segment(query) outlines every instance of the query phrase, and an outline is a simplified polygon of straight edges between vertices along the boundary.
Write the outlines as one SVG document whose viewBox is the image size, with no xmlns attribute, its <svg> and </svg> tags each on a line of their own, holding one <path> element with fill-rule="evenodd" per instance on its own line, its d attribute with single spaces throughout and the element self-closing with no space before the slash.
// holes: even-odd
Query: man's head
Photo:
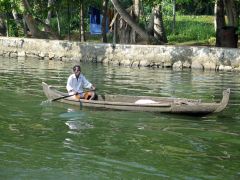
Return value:
<svg viewBox="0 0 240 180">
<path fill-rule="evenodd" d="M 73 67 L 73 71 L 76 76 L 79 76 L 81 72 L 81 68 L 80 65 L 76 65 Z"/>
</svg>

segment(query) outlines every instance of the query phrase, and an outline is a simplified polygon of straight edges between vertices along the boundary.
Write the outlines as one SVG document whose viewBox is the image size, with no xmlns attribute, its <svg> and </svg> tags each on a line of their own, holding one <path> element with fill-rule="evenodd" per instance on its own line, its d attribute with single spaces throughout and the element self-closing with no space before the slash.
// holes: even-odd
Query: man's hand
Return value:
<svg viewBox="0 0 240 180">
<path fill-rule="evenodd" d="M 92 85 L 90 89 L 91 90 L 95 91 L 96 90 L 95 86 Z"/>
<path fill-rule="evenodd" d="M 68 94 L 73 95 L 78 95 L 79 93 L 72 90 L 68 92 L 70 93 Z"/>
</svg>

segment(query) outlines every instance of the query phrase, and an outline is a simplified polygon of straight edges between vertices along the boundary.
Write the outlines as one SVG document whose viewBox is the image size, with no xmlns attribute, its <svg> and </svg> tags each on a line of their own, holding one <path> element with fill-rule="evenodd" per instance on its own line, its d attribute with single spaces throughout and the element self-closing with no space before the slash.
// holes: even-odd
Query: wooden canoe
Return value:
<svg viewBox="0 0 240 180">
<path fill-rule="evenodd" d="M 228 103 L 230 94 L 230 89 L 223 90 L 223 95 L 222 99 L 219 103 L 215 102 L 203 102 L 200 100 L 181 98 L 162 97 L 142 96 L 113 95 L 98 95 L 97 100 L 88 100 L 80 99 L 82 100 L 77 100 L 72 97 L 63 98 L 58 100 L 60 102 L 83 107 L 105 108 L 110 109 L 120 110 L 137 111 L 162 112 L 170 113 L 189 114 L 206 114 L 218 112 L 224 110 Z M 51 100 L 65 96 L 69 95 L 59 91 L 52 86 L 42 82 L 43 90 L 48 99 Z"/>
</svg>

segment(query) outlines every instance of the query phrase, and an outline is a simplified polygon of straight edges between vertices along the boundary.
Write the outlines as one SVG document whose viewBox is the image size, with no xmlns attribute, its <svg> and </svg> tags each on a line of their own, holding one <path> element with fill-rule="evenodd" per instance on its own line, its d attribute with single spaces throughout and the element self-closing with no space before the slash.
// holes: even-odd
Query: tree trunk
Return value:
<svg viewBox="0 0 240 180">
<path fill-rule="evenodd" d="M 103 13 L 102 24 L 102 42 L 107 43 L 107 38 L 106 31 L 107 23 L 106 19 L 107 21 L 107 16 L 108 4 L 109 0 L 103 0 L 103 10 L 102 15 Z"/>
<path fill-rule="evenodd" d="M 152 36 L 148 35 L 146 31 L 139 26 L 126 11 L 125 8 L 124 10 L 118 0 L 111 0 L 115 8 L 123 19 L 125 20 L 123 21 L 126 21 L 128 25 L 132 27 L 133 29 L 134 30 L 145 40 L 150 44 L 164 44 L 163 42 L 159 42 Z"/>
<path fill-rule="evenodd" d="M 136 17 L 136 21 L 138 22 L 139 21 L 140 11 L 140 0 L 134 0 L 134 13 Z"/>
<path fill-rule="evenodd" d="M 22 0 L 22 3 L 26 11 L 27 9 L 28 12 L 31 11 L 31 8 L 29 3 L 28 0 Z"/>
<path fill-rule="evenodd" d="M 31 10 L 31 8 L 28 2 L 28 0 L 22 0 L 22 5 L 23 3 L 24 8 L 26 11 L 23 16 L 26 23 L 30 31 L 32 36 L 35 38 L 39 38 L 48 39 L 48 38 L 59 39 L 59 37 L 51 30 L 50 26 L 49 26 L 42 21 L 40 20 L 34 19 L 32 15 L 29 13 Z M 49 33 L 44 32 L 39 29 L 38 27 L 38 23 L 41 23 L 44 27 L 49 29 Z"/>
<path fill-rule="evenodd" d="M 220 29 L 225 26 L 226 22 L 225 24 L 224 8 L 223 0 L 216 0 L 215 3 L 215 27 L 216 25 L 215 29 L 217 29 L 215 30 Z"/>
<path fill-rule="evenodd" d="M 71 19 L 70 8 L 70 3 L 71 2 L 67 1 L 67 12 L 68 26 L 68 39 L 70 42 L 71 36 L 71 21 L 70 23 Z"/>
<path fill-rule="evenodd" d="M 137 23 L 139 22 L 140 10 L 140 0 L 133 0 L 134 3 L 133 8 L 133 16 L 135 20 L 136 24 Z M 131 42 L 133 43 L 136 43 L 137 39 L 137 35 L 136 30 L 135 32 L 132 28 L 131 32 L 131 36 L 130 34 L 131 38 Z"/>
<path fill-rule="evenodd" d="M 48 0 L 48 6 L 47 6 L 49 10 L 48 11 L 47 18 L 45 19 L 45 23 L 50 26 L 50 23 L 52 15 L 52 9 L 51 9 L 54 4 L 54 1 L 52 0 Z M 47 28 L 45 28 L 45 32 L 49 32 L 49 29 Z"/>
<path fill-rule="evenodd" d="M 162 14 L 161 5 L 156 5 L 154 8 L 154 37 L 158 40 L 162 42 L 167 43 L 167 39 L 164 27 L 163 22 Z"/>
<path fill-rule="evenodd" d="M 227 0 L 229 1 L 223 0 L 218 0 L 217 3 L 217 23 L 216 42 L 216 46 L 221 47 L 228 47 L 237 48 L 238 44 L 238 36 L 236 33 L 236 32 L 238 25 L 238 18 L 236 6 L 234 0 Z M 225 25 L 224 20 L 220 20 L 223 19 L 224 19 L 224 8 L 225 8 L 228 20 L 228 26 L 223 26 Z"/>
<path fill-rule="evenodd" d="M 176 18 L 176 0 L 173 0 L 173 17 L 172 30 L 173 35 L 175 32 Z"/>
<path fill-rule="evenodd" d="M 25 19 L 23 17 L 22 21 L 23 19 L 23 24 L 24 36 L 27 37 L 28 37 L 28 29 Z"/>
<path fill-rule="evenodd" d="M 153 36 L 154 36 L 154 6 L 151 11 L 151 13 L 147 28 L 148 34 L 149 34 Z"/>
<path fill-rule="evenodd" d="M 118 41 L 117 33 L 118 25 L 117 20 L 116 21 L 115 19 L 113 26 L 113 42 L 112 42 L 114 49 L 115 47 L 115 46 Z M 114 8 L 114 18 L 116 16 L 116 20 L 117 19 L 117 15 L 115 14 L 117 14 L 116 10 Z"/>
<path fill-rule="evenodd" d="M 60 38 L 57 33 L 53 31 L 51 27 L 41 20 L 39 19 L 35 19 L 36 23 L 39 24 L 39 23 L 43 25 L 41 26 L 44 26 L 45 29 L 48 29 L 48 32 L 40 31 L 46 34 L 49 38 L 54 39 L 60 39 Z"/>
<path fill-rule="evenodd" d="M 56 12 L 56 16 L 58 28 L 58 36 L 61 37 L 61 30 L 59 16 L 57 10 Z"/>
<path fill-rule="evenodd" d="M 223 0 L 227 16 L 228 22 L 228 26 L 232 26 L 237 28 L 238 26 L 238 16 L 237 7 L 235 3 L 235 0 Z"/>
<path fill-rule="evenodd" d="M 33 17 L 31 15 L 27 14 L 25 14 L 24 17 L 24 19 L 30 31 L 32 37 L 37 38 L 43 39 L 47 39 L 48 37 L 46 33 L 41 31 L 41 30 L 38 29 L 37 24 Z"/>
<path fill-rule="evenodd" d="M 80 2 L 80 23 L 79 28 L 80 38 L 80 42 L 84 42 L 85 41 L 84 26 L 84 12 L 83 8 L 84 10 L 83 6 L 83 2 Z"/>
<path fill-rule="evenodd" d="M 11 7 L 14 9 L 12 9 L 12 13 L 14 20 L 16 24 L 16 28 L 14 30 L 14 34 L 17 38 L 19 36 L 18 33 L 18 29 L 21 28 L 20 18 L 19 20 L 18 15 L 15 9 L 13 8 L 15 7 Z"/>
<path fill-rule="evenodd" d="M 215 16 L 216 32 L 216 47 L 221 47 L 220 34 L 221 29 L 225 26 L 224 8 L 223 0 L 216 0 L 215 5 Z"/>
<path fill-rule="evenodd" d="M 23 16 L 24 19 L 30 31 L 32 36 L 36 38 L 47 38 L 46 34 L 41 32 L 38 28 L 36 22 L 32 16 L 32 14 L 31 16 L 28 12 L 32 11 L 31 10 L 31 8 L 29 4 L 28 0 L 22 0 L 22 5 L 23 3 L 24 8 L 26 11 Z"/>
<path fill-rule="evenodd" d="M 6 36 L 7 34 L 7 27 L 6 26 L 4 17 L 1 15 L 0 16 L 0 36 Z"/>
</svg>

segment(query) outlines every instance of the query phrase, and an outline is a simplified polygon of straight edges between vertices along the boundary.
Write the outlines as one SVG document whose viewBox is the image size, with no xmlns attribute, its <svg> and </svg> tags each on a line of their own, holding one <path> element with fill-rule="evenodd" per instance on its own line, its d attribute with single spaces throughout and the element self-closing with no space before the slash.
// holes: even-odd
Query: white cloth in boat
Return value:
<svg viewBox="0 0 240 180">
<path fill-rule="evenodd" d="M 135 104 L 154 104 L 158 103 L 158 102 L 148 99 L 140 99 L 136 101 L 135 100 Z"/>
<path fill-rule="evenodd" d="M 88 88 L 89 90 L 92 86 L 92 84 L 87 80 L 83 74 L 79 74 L 81 75 L 77 78 L 76 78 L 75 74 L 73 74 L 69 76 L 67 83 L 66 88 L 69 94 L 71 95 L 75 92 L 79 92 L 77 93 L 82 94 L 83 92 L 83 88 Z"/>
</svg>

